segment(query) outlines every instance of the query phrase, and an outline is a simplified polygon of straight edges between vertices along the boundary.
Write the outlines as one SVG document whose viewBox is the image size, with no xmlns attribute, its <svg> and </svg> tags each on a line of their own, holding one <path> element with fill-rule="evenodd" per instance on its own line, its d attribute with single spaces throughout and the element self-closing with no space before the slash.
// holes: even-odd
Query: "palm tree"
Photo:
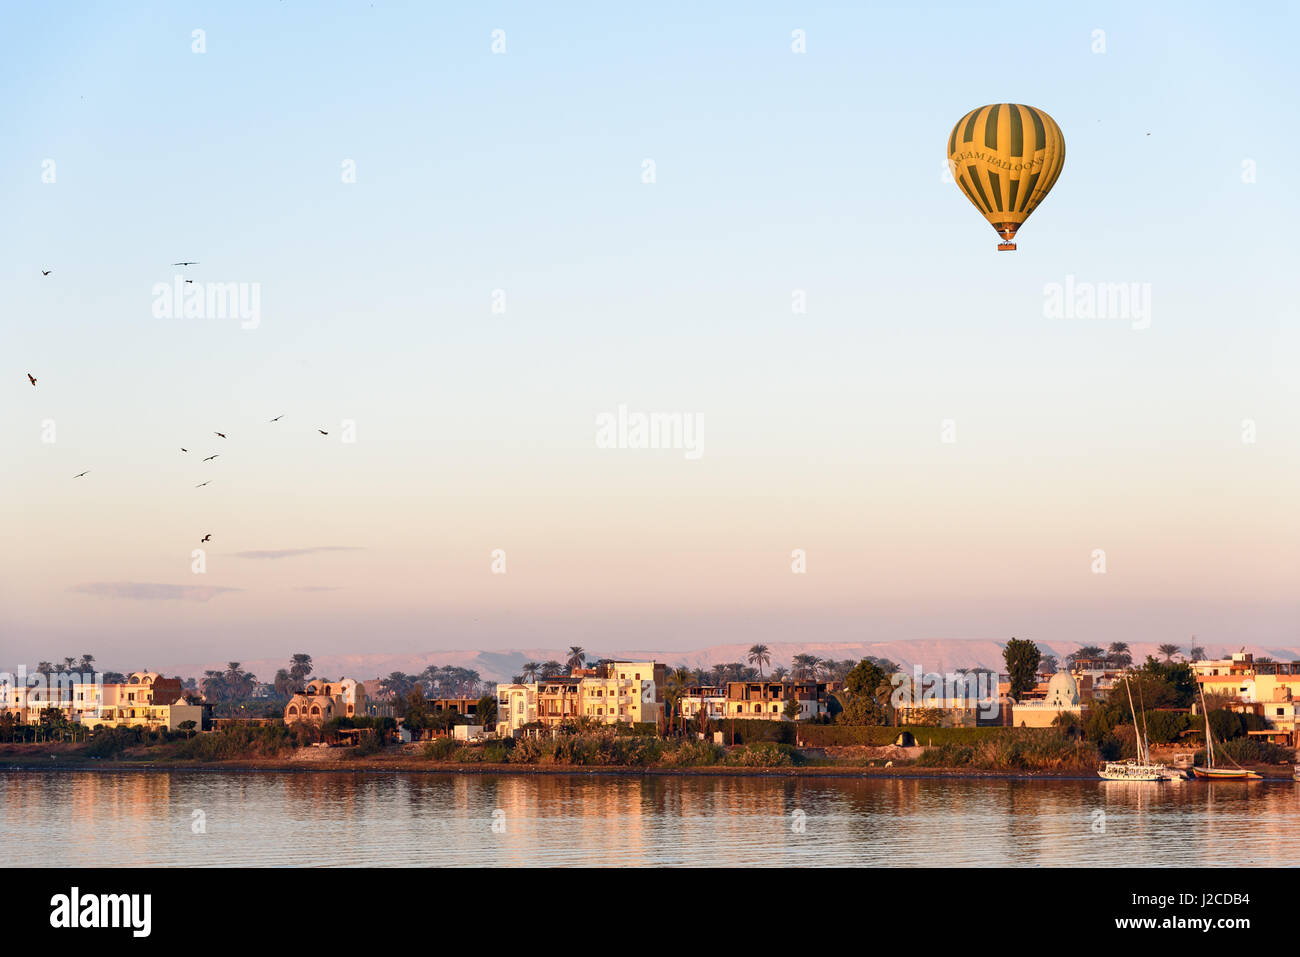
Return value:
<svg viewBox="0 0 1300 957">
<path fill-rule="evenodd" d="M 814 672 L 819 660 L 816 656 L 809 654 L 800 654 L 794 656 L 792 660 L 793 671 L 796 678 L 801 679 L 806 679 Z"/>
<path fill-rule="evenodd" d="M 749 650 L 747 660 L 752 665 L 757 665 L 759 674 L 759 680 L 763 678 L 762 668 L 766 665 L 770 665 L 770 650 L 766 644 L 754 644 Z"/>
<path fill-rule="evenodd" d="M 522 675 L 527 679 L 527 683 L 535 683 L 541 666 L 538 662 L 528 661 L 522 667 Z"/>
<path fill-rule="evenodd" d="M 1171 663 L 1173 655 L 1180 651 L 1180 646 L 1175 644 L 1166 643 L 1158 646 L 1158 652 L 1164 656 L 1166 663 Z"/>
<path fill-rule="evenodd" d="M 579 669 L 584 666 L 586 658 L 586 654 L 584 649 L 578 646 L 570 646 L 568 658 L 566 660 L 566 665 L 570 670 Z"/>
<path fill-rule="evenodd" d="M 304 653 L 296 653 L 291 656 L 288 672 L 291 686 L 296 693 L 302 691 L 307 678 L 311 673 L 313 666 L 312 656 Z"/>
<path fill-rule="evenodd" d="M 1106 656 L 1109 662 L 1120 668 L 1124 668 L 1128 666 L 1132 663 L 1132 658 L 1128 644 L 1124 642 L 1112 642 L 1109 646 L 1108 652 Z"/>
<path fill-rule="evenodd" d="M 1193 645 L 1189 651 L 1189 657 L 1195 661 L 1205 660 L 1207 656 L 1204 647 L 1197 645 Z"/>
<path fill-rule="evenodd" d="M 772 675 L 775 681 L 784 681 L 789 674 L 789 669 L 783 666 L 778 666 L 772 670 Z"/>
<path fill-rule="evenodd" d="M 667 674 L 667 687 L 664 693 L 665 702 L 667 706 L 670 734 L 673 727 L 674 714 L 681 716 L 681 705 L 687 687 L 691 680 L 691 673 L 687 668 L 680 666 Z"/>
<path fill-rule="evenodd" d="M 222 672 L 215 670 L 206 670 L 201 683 L 202 693 L 208 701 L 217 701 L 224 700 L 226 696 L 225 678 Z"/>
<path fill-rule="evenodd" d="M 380 688 L 383 693 L 391 696 L 396 703 L 404 698 L 408 697 L 412 686 L 411 677 L 399 671 L 394 671 L 387 677 L 380 680 Z"/>
</svg>

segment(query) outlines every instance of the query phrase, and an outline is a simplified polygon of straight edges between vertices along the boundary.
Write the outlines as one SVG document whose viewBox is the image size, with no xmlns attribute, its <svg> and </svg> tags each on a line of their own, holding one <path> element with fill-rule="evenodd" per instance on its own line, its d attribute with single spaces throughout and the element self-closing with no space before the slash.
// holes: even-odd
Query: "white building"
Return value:
<svg viewBox="0 0 1300 957">
<path fill-rule="evenodd" d="M 522 727 L 538 721 L 538 696 L 536 683 L 503 683 L 497 685 L 497 717 L 496 732 L 499 737 L 516 736 Z"/>
</svg>

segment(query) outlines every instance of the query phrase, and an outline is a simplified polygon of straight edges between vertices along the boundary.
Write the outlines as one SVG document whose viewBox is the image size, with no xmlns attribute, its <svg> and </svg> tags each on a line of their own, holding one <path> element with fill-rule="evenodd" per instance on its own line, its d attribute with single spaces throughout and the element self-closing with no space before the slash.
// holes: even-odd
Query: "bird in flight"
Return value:
<svg viewBox="0 0 1300 957">
<path fill-rule="evenodd" d="M 195 261 L 184 261 L 175 263 L 171 265 L 178 266 L 182 266 L 195 265 L 200 263 Z"/>
<path fill-rule="evenodd" d="M 279 421 L 282 417 L 283 419 L 283 414 L 280 415 L 270 420 L 273 423 Z"/>
<path fill-rule="evenodd" d="M 317 429 L 319 433 L 323 435 L 328 435 L 329 433 L 324 430 Z"/>
<path fill-rule="evenodd" d="M 188 451 L 188 449 L 182 447 L 180 450 L 183 452 L 187 453 Z"/>
<path fill-rule="evenodd" d="M 87 474 L 89 470 L 76 474 L 78 475 L 73 476 L 74 478 L 81 477 Z"/>
<path fill-rule="evenodd" d="M 47 276 L 51 274 L 52 270 L 41 270 L 41 274 L 44 276 Z"/>
<path fill-rule="evenodd" d="M 197 488 L 203 487 L 210 483 L 211 480 L 200 483 L 194 487 Z"/>
<path fill-rule="evenodd" d="M 214 432 L 214 434 L 224 439 L 227 436 L 223 433 L 217 432 Z"/>
<path fill-rule="evenodd" d="M 32 386 L 35 387 L 37 382 L 37 379 L 29 373 L 27 373 L 27 376 L 30 381 Z"/>
<path fill-rule="evenodd" d="M 186 279 L 185 282 L 189 284 L 193 284 L 194 281 L 192 280 Z"/>
<path fill-rule="evenodd" d="M 204 462 L 214 459 L 220 455 L 218 454 L 214 454 L 207 457 L 202 460 Z"/>
<path fill-rule="evenodd" d="M 211 535 L 212 534 L 208 533 L 201 539 L 201 543 L 207 542 L 211 539 Z"/>
</svg>

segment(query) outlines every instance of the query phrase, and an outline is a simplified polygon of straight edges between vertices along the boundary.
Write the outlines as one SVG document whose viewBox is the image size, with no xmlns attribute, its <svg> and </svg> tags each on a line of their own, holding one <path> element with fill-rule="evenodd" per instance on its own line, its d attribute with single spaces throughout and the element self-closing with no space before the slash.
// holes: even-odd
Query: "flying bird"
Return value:
<svg viewBox="0 0 1300 957">
<path fill-rule="evenodd" d="M 171 265 L 178 266 L 182 266 L 195 265 L 200 263 L 194 261 L 185 261 L 181 262 L 174 263 Z"/>
<path fill-rule="evenodd" d="M 85 471 L 83 471 L 83 472 L 73 476 L 74 478 L 81 477 L 87 474 L 89 470 Z"/>
<path fill-rule="evenodd" d="M 41 270 L 41 274 L 44 276 L 47 276 L 51 274 L 52 270 Z"/>
<path fill-rule="evenodd" d="M 180 450 L 187 453 L 188 451 L 189 450 L 182 447 Z"/>
<path fill-rule="evenodd" d="M 30 381 L 32 386 L 35 387 L 38 380 L 29 373 L 27 373 L 27 376 Z"/>
<path fill-rule="evenodd" d="M 317 429 L 319 433 L 323 435 L 328 435 L 329 433 L 324 430 Z"/>
<path fill-rule="evenodd" d="M 204 462 L 214 459 L 220 455 L 218 454 L 214 454 L 207 457 L 202 460 Z"/>
<path fill-rule="evenodd" d="M 194 487 L 197 488 L 203 487 L 210 483 L 211 480 L 200 483 Z"/>
<path fill-rule="evenodd" d="M 211 535 L 212 534 L 208 533 L 201 539 L 201 543 L 207 542 L 211 539 Z"/>
<path fill-rule="evenodd" d="M 224 439 L 227 436 L 223 433 L 217 432 L 214 432 L 214 434 Z"/>
<path fill-rule="evenodd" d="M 283 414 L 280 415 L 270 420 L 269 421 L 273 423 L 279 421 L 282 417 L 283 419 Z"/>
<path fill-rule="evenodd" d="M 192 280 L 186 279 L 185 282 L 191 284 L 193 284 L 194 281 Z"/>
</svg>

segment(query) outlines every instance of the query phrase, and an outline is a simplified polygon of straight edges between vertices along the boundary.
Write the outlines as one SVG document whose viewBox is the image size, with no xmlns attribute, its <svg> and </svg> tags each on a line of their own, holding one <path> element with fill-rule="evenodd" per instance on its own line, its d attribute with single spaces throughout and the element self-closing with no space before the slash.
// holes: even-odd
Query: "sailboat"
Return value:
<svg viewBox="0 0 1300 957">
<path fill-rule="evenodd" d="M 1162 765 L 1152 763 L 1150 759 L 1149 746 L 1141 726 L 1139 726 L 1128 679 L 1126 675 L 1125 684 L 1134 721 L 1137 752 L 1137 758 L 1120 761 L 1109 761 L 1102 764 L 1098 771 L 1099 776 L 1105 780 L 1120 781 L 1160 781 L 1175 777 L 1174 772 Z"/>
<path fill-rule="evenodd" d="M 1203 692 L 1203 687 L 1199 687 L 1203 711 L 1205 715 L 1206 763 L 1205 768 L 1193 766 L 1192 770 L 1195 777 L 1210 780 L 1255 780 L 1262 779 L 1262 775 L 1240 767 L 1234 768 L 1214 767 L 1214 761 L 1213 738 Z"/>
</svg>

